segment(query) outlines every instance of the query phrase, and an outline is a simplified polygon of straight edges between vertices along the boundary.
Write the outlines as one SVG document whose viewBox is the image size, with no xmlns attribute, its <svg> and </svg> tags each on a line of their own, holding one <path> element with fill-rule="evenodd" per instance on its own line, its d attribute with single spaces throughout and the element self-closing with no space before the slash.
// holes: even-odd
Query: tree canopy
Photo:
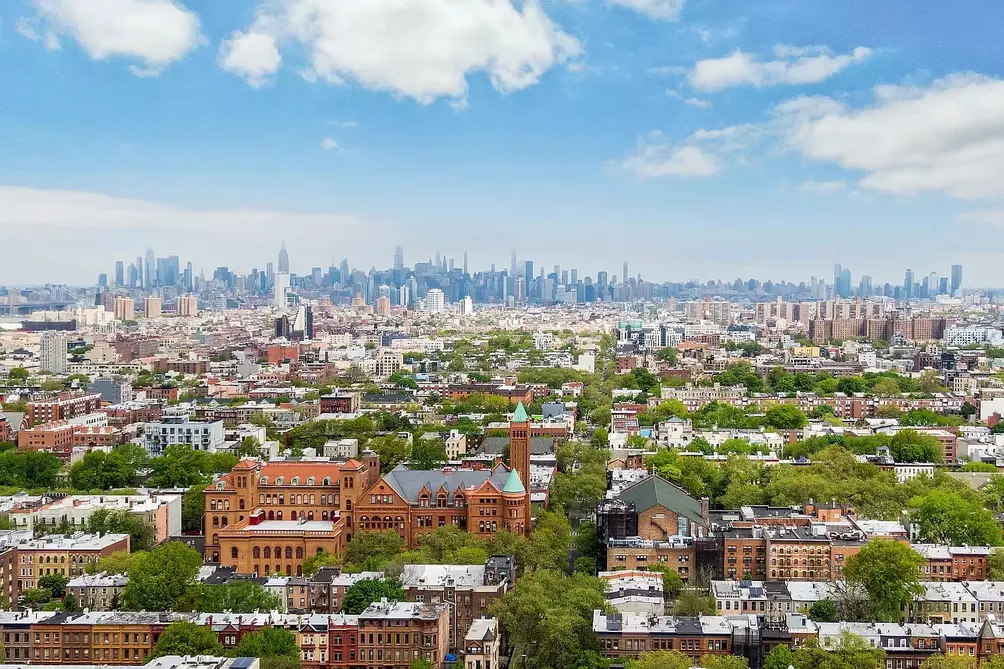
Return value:
<svg viewBox="0 0 1004 669">
<path fill-rule="evenodd" d="M 844 570 L 844 576 L 849 587 L 856 587 L 868 594 L 868 605 L 870 616 L 874 621 L 897 622 L 900 617 L 901 607 L 923 592 L 919 582 L 919 568 L 925 560 L 906 544 L 893 540 L 876 539 L 869 542 L 856 554 L 848 560 Z"/>
</svg>

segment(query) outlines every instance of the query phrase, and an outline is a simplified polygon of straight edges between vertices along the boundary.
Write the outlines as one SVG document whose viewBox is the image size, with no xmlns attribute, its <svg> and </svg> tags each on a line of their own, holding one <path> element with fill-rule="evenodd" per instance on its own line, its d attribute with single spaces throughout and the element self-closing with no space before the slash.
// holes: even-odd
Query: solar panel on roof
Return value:
<svg viewBox="0 0 1004 669">
<path fill-rule="evenodd" d="M 759 597 L 763 596 L 764 591 L 762 587 L 750 587 L 750 597 Z"/>
<path fill-rule="evenodd" d="M 252 666 L 256 659 L 257 658 L 243 657 L 237 657 L 234 661 L 232 665 L 233 669 L 247 669 Z"/>
</svg>

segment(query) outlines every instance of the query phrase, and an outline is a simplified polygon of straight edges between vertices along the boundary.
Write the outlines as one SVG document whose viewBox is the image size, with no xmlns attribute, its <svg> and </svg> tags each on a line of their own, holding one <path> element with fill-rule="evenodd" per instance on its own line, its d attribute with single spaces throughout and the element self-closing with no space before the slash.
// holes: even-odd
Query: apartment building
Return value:
<svg viewBox="0 0 1004 669">
<path fill-rule="evenodd" d="M 450 608 L 446 603 L 436 604 L 417 602 L 390 602 L 383 599 L 370 605 L 358 618 L 358 662 L 370 666 L 378 666 L 384 669 L 408 669 L 416 659 L 424 659 L 438 667 L 445 660 L 449 647 L 449 624 Z"/>
<path fill-rule="evenodd" d="M 28 401 L 28 420 L 30 424 L 47 423 L 54 421 L 66 420 L 98 411 L 101 406 L 101 398 L 100 394 L 80 393 L 61 393 L 50 399 Z"/>
<path fill-rule="evenodd" d="M 487 617 L 490 608 L 512 588 L 515 580 L 515 557 L 511 555 L 490 556 L 485 565 L 405 565 L 399 579 L 407 599 L 432 604 L 448 603 L 450 607 L 449 648 L 458 647 L 475 620 Z"/>
<path fill-rule="evenodd" d="M 77 533 L 69 536 L 59 535 L 49 535 L 17 545 L 18 590 L 22 591 L 37 588 L 37 580 L 42 576 L 55 573 L 71 578 L 81 575 L 88 564 L 97 562 L 100 558 L 118 551 L 128 551 L 130 537 L 126 534 L 106 534 L 102 535 Z"/>
<path fill-rule="evenodd" d="M 82 574 L 74 577 L 67 583 L 67 593 L 73 596 L 78 607 L 95 611 L 110 611 L 118 608 L 118 602 L 129 580 L 125 574 L 110 574 L 102 572 L 97 574 Z"/>
<path fill-rule="evenodd" d="M 637 658 L 640 654 L 648 651 L 675 650 L 683 653 L 692 659 L 695 664 L 705 655 L 733 655 L 733 627 L 725 616 L 701 616 L 697 618 L 687 618 L 668 616 L 652 616 L 618 613 L 606 614 L 598 610 L 593 615 L 593 630 L 597 637 L 603 656 L 615 658 Z"/>
</svg>

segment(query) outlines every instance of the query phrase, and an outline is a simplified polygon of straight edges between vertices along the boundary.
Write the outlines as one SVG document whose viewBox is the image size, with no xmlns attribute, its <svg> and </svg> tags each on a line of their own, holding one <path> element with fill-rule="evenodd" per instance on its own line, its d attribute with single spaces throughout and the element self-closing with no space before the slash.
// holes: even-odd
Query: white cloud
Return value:
<svg viewBox="0 0 1004 669">
<path fill-rule="evenodd" d="M 338 150 L 339 146 L 336 140 L 330 137 L 326 137 L 321 140 L 320 146 L 321 150 L 330 151 Z"/>
<path fill-rule="evenodd" d="M 1004 92 L 1004 81 L 973 74 L 956 74 L 933 82 L 927 87 L 909 85 L 898 88 L 886 86 L 880 89 L 872 106 L 852 110 L 826 98 L 801 108 L 812 107 L 813 115 L 790 122 L 783 135 L 787 146 L 814 160 L 835 163 L 847 169 L 863 172 L 861 187 L 896 194 L 911 194 L 928 191 L 940 191 L 962 199 L 1004 198 Z"/>
<path fill-rule="evenodd" d="M 307 65 L 301 74 L 307 80 L 342 85 L 351 81 L 370 89 L 389 91 L 428 104 L 441 97 L 463 100 L 468 92 L 467 74 L 486 71 L 494 88 L 504 93 L 522 89 L 536 83 L 545 71 L 580 54 L 580 42 L 554 25 L 536 0 L 515 4 L 510 0 L 396 0 L 392 3 L 369 0 L 269 0 L 262 3 L 251 26 L 240 33 L 240 40 L 256 39 L 260 48 L 270 38 L 275 45 L 295 43 L 306 56 Z M 245 77 L 241 59 L 229 63 L 224 58 L 221 66 Z M 280 63 L 255 58 L 266 74 L 273 74 Z"/>
<path fill-rule="evenodd" d="M 682 101 L 688 105 L 695 106 L 699 108 L 706 109 L 712 106 L 709 101 L 696 98 L 687 98 Z"/>
<path fill-rule="evenodd" d="M 141 76 L 157 73 L 172 63 L 181 59 L 201 42 L 197 15 L 175 0 L 33 0 L 34 5 L 48 26 L 50 36 L 46 37 L 46 48 L 54 48 L 58 43 L 58 35 L 72 37 L 92 59 L 101 61 L 114 57 L 121 57 L 141 61 L 143 67 L 134 67 L 133 71 Z"/>
<path fill-rule="evenodd" d="M 808 180 L 799 185 L 798 190 L 805 192 L 819 194 L 833 194 L 842 192 L 846 190 L 847 186 L 846 182 L 842 180 L 820 181 Z"/>
<path fill-rule="evenodd" d="M 41 34 L 36 27 L 39 22 L 27 17 L 20 17 L 15 24 L 15 29 L 19 34 L 28 39 L 33 41 L 37 41 L 41 40 L 45 48 L 50 51 L 55 51 L 60 49 L 61 45 L 57 34 L 51 30 Z"/>
<path fill-rule="evenodd" d="M 673 21 L 677 20 L 686 0 L 609 0 L 611 4 L 627 7 L 654 19 L 661 20 Z"/>
<path fill-rule="evenodd" d="M 707 91 L 718 91 L 731 87 L 745 85 L 759 87 L 806 84 L 820 82 L 834 75 L 853 64 L 860 63 L 872 53 L 867 47 L 857 47 L 849 54 L 833 55 L 824 47 L 798 47 L 779 45 L 774 50 L 778 60 L 760 61 L 755 55 L 738 50 L 727 57 L 698 61 L 688 74 L 688 81 L 697 89 Z"/>
<path fill-rule="evenodd" d="M 245 79 L 254 89 L 263 86 L 278 69 L 281 62 L 281 57 L 274 37 L 263 33 L 245 33 L 236 29 L 230 38 L 222 41 L 219 52 L 219 66 L 223 69 L 238 75 Z"/>
<path fill-rule="evenodd" d="M 20 17 L 15 24 L 15 29 L 19 34 L 28 39 L 34 41 L 41 39 L 41 35 L 35 29 L 31 20 L 25 17 Z"/>
<path fill-rule="evenodd" d="M 659 134 L 655 134 L 650 139 L 639 142 L 634 152 L 626 157 L 614 167 L 632 174 L 641 179 L 668 176 L 691 177 L 705 177 L 715 175 L 721 171 L 722 165 L 720 158 L 695 144 L 675 145 L 664 142 Z"/>
<path fill-rule="evenodd" d="M 975 223 L 983 226 L 1000 227 L 1004 227 L 1004 209 L 992 209 L 988 210 L 980 210 L 964 212 L 957 215 L 956 219 L 962 222 L 971 223 Z"/>
</svg>

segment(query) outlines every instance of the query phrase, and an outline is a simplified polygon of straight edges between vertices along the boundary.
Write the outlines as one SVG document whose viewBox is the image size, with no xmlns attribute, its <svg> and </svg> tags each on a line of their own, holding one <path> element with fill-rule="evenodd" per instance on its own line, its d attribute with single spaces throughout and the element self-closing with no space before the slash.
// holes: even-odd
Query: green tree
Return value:
<svg viewBox="0 0 1004 669">
<path fill-rule="evenodd" d="M 342 564 L 340 559 L 336 555 L 323 551 L 306 558 L 302 565 L 302 569 L 305 576 L 313 576 L 317 571 L 323 567 L 334 566 L 339 566 Z"/>
<path fill-rule="evenodd" d="M 43 588 L 50 591 L 52 597 L 61 598 L 65 596 L 67 584 L 69 580 L 66 576 L 56 573 L 42 575 L 38 580 L 38 584 L 39 588 Z"/>
<path fill-rule="evenodd" d="M 867 593 L 871 617 L 876 621 L 895 622 L 899 620 L 901 607 L 923 592 L 919 582 L 919 568 L 925 560 L 906 544 L 891 540 L 876 539 L 869 542 L 855 555 L 848 560 L 844 573 L 848 586 L 857 587 Z"/>
<path fill-rule="evenodd" d="M 763 669 L 789 669 L 794 663 L 794 655 L 791 649 L 785 644 L 779 644 L 770 651 L 764 659 L 763 664 Z"/>
<path fill-rule="evenodd" d="M 186 621 L 170 623 L 160 636 L 153 650 L 152 658 L 170 655 L 189 656 L 205 655 L 220 656 L 224 654 L 224 650 L 212 628 L 204 625 Z"/>
<path fill-rule="evenodd" d="M 182 500 L 182 529 L 186 532 L 201 532 L 203 528 L 202 523 L 206 508 L 204 492 L 208 484 L 197 484 L 188 488 L 183 495 Z"/>
<path fill-rule="evenodd" d="M 392 579 L 361 579 L 346 589 L 343 600 L 342 613 L 353 615 L 360 614 L 371 604 L 385 598 L 389 601 L 400 601 L 405 597 L 399 581 Z"/>
<path fill-rule="evenodd" d="M 164 449 L 164 456 L 153 458 L 150 462 L 150 467 L 152 471 L 151 484 L 157 487 L 176 488 L 185 488 L 206 482 L 207 477 L 204 471 L 207 465 L 206 452 L 194 450 L 189 444 L 173 444 Z"/>
<path fill-rule="evenodd" d="M 540 512 L 533 524 L 530 535 L 517 556 L 517 561 L 523 565 L 524 569 L 547 569 L 555 571 L 567 571 L 571 538 L 571 528 L 568 518 L 563 514 L 548 512 Z"/>
<path fill-rule="evenodd" d="M 58 475 L 62 467 L 61 461 L 54 455 L 37 451 L 24 451 L 8 450 L 0 453 L 0 486 L 7 486 L 31 489 L 52 489 L 56 487 Z"/>
<path fill-rule="evenodd" d="M 438 439 L 420 439 L 413 444 L 409 461 L 409 468 L 416 470 L 431 470 L 443 466 L 447 461 L 447 457 L 444 442 Z"/>
<path fill-rule="evenodd" d="M 807 419 L 804 413 L 796 406 L 792 404 L 779 404 L 767 410 L 765 416 L 766 424 L 777 429 L 784 429 L 791 430 L 804 428 L 807 423 Z"/>
<path fill-rule="evenodd" d="M 257 457 L 261 456 L 261 443 L 255 436 L 246 436 L 238 446 L 237 453 L 238 458 L 251 457 Z"/>
<path fill-rule="evenodd" d="M 159 546 L 150 552 L 135 555 L 130 562 L 128 572 L 129 582 L 123 592 L 122 605 L 123 610 L 144 611 L 173 610 L 191 610 L 198 597 L 197 575 L 203 559 L 199 553 L 181 542 L 173 541 Z"/>
<path fill-rule="evenodd" d="M 947 656 L 942 654 L 928 656 L 920 665 L 920 669 L 969 669 L 973 666 L 973 662 L 970 658 L 961 656 Z M 981 669 L 985 669 L 985 664 L 981 663 Z"/>
<path fill-rule="evenodd" d="M 372 438 L 365 446 L 379 455 L 382 473 L 386 473 L 392 470 L 399 464 L 408 460 L 411 452 L 411 448 L 407 440 L 391 435 Z"/>
<path fill-rule="evenodd" d="M 839 619 L 836 605 L 834 601 L 829 599 L 822 599 L 813 603 L 809 610 L 809 617 L 816 622 L 837 622 Z"/>
<path fill-rule="evenodd" d="M 421 658 L 417 658 L 409 665 L 409 669 L 435 669 L 435 667 L 429 660 Z"/>
<path fill-rule="evenodd" d="M 1004 549 L 997 548 L 992 551 L 988 557 L 987 568 L 987 579 L 994 581 L 1004 580 Z"/>
<path fill-rule="evenodd" d="M 130 554 L 129 551 L 123 550 L 114 552 L 109 555 L 102 557 L 96 562 L 88 564 L 86 569 L 88 573 L 126 574 L 133 558 L 142 553 L 134 553 Z"/>
<path fill-rule="evenodd" d="M 8 378 L 13 381 L 17 381 L 22 382 L 27 380 L 30 376 L 28 370 L 22 367 L 13 367 L 8 372 Z"/>
<path fill-rule="evenodd" d="M 248 581 L 238 581 L 219 585 L 201 585 L 198 600 L 198 611 L 209 612 L 229 611 L 233 613 L 251 613 L 257 611 L 272 611 L 280 609 L 281 601 L 278 595 L 271 592 L 259 584 Z"/>
<path fill-rule="evenodd" d="M 676 602 L 674 611 L 677 616 L 694 617 L 702 615 L 716 615 L 717 611 L 717 604 L 712 595 L 706 593 L 688 589 L 681 592 Z"/>
<path fill-rule="evenodd" d="M 935 437 L 915 430 L 906 429 L 897 432 L 893 437 L 890 443 L 890 450 L 893 457 L 897 462 L 910 463 L 914 462 L 935 463 L 941 463 L 943 459 L 943 448 L 941 444 Z"/>
<path fill-rule="evenodd" d="M 291 663 L 298 665 L 300 658 L 300 650 L 296 642 L 296 635 L 289 630 L 266 627 L 255 632 L 245 635 L 231 653 L 236 657 L 256 657 L 261 658 L 263 667 L 270 669 L 285 668 Z"/>
<path fill-rule="evenodd" d="M 92 533 L 117 533 L 130 535 L 130 547 L 138 551 L 148 550 L 153 545 L 155 538 L 154 528 L 141 517 L 125 510 L 112 510 L 101 508 L 95 510 L 87 520 L 88 531 Z"/>
<path fill-rule="evenodd" d="M 637 659 L 627 659 L 625 663 L 625 669 L 690 669 L 695 664 L 688 656 L 677 650 L 669 651 L 650 651 L 641 653 Z"/>
<path fill-rule="evenodd" d="M 598 579 L 580 573 L 568 576 L 555 571 L 528 569 L 507 594 L 493 605 L 491 611 L 508 633 L 514 648 L 514 657 L 526 656 L 526 666 L 544 669 L 562 669 L 573 665 L 574 657 L 580 651 L 598 650 L 596 638 L 592 630 L 592 616 L 595 609 L 606 610 L 603 584 Z"/>
<path fill-rule="evenodd" d="M 940 489 L 935 489 L 910 501 L 910 519 L 917 524 L 923 541 L 954 546 L 996 546 L 1001 544 L 1001 528 L 991 512 L 978 499 L 970 500 L 957 493 Z"/>
<path fill-rule="evenodd" d="M 353 535 L 352 539 L 347 544 L 344 558 L 347 571 L 351 565 L 351 571 L 368 571 L 381 569 L 404 548 L 404 542 L 395 530 L 385 530 L 378 532 L 359 532 Z"/>
<path fill-rule="evenodd" d="M 674 599 L 678 597 L 683 590 L 684 584 L 682 579 L 677 571 L 671 567 L 662 564 L 658 565 L 653 565 L 649 567 L 650 571 L 656 571 L 661 573 L 663 587 L 664 597 L 668 599 Z"/>
<path fill-rule="evenodd" d="M 705 669 L 748 669 L 749 665 L 745 657 L 734 655 L 703 655 L 699 662 L 699 666 Z"/>
<path fill-rule="evenodd" d="M 667 347 L 657 350 L 655 354 L 656 359 L 666 363 L 671 366 L 677 366 L 679 359 L 679 352 L 676 348 L 670 347 Z"/>
</svg>

